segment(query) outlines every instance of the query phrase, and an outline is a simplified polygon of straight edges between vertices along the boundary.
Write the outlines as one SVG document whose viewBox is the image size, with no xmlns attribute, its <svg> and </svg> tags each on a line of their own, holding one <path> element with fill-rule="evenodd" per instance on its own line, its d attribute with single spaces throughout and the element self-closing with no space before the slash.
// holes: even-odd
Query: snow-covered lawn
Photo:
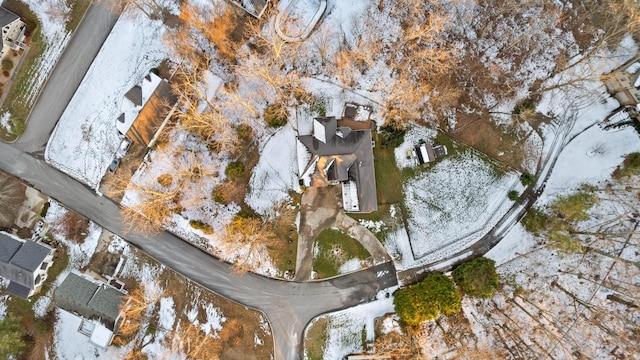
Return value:
<svg viewBox="0 0 640 360">
<path fill-rule="evenodd" d="M 291 125 L 287 125 L 272 136 L 266 143 L 260 152 L 261 155 L 258 164 L 253 168 L 250 184 L 250 191 L 247 195 L 245 200 L 247 204 L 260 214 L 264 216 L 269 215 L 273 215 L 274 205 L 289 199 L 288 192 L 292 190 L 297 191 L 301 191 L 298 182 L 296 159 L 296 134 Z"/>
<path fill-rule="evenodd" d="M 362 352 L 365 350 L 363 342 L 362 344 L 363 337 L 368 341 L 374 340 L 374 319 L 394 311 L 393 298 L 390 294 L 394 292 L 395 288 L 391 288 L 377 294 L 376 300 L 344 310 L 321 316 L 315 319 L 307 326 L 306 331 L 312 328 L 317 321 L 322 319 L 328 322 L 327 329 L 327 338 L 324 348 L 323 359 L 341 359 L 347 355 Z M 308 359 L 306 352 L 305 359 Z"/>
<path fill-rule="evenodd" d="M 478 238 L 511 207 L 512 203 L 506 196 L 510 189 L 522 190 L 516 173 L 504 173 L 488 163 L 475 153 L 469 151 L 463 154 L 446 158 L 406 182 L 404 186 L 405 204 L 409 213 L 407 221 L 413 252 L 416 259 L 427 257 L 438 259 L 433 255 L 441 249 L 446 247 L 449 254 L 455 251 L 450 248 L 460 250 Z"/>
<path fill-rule="evenodd" d="M 150 20 L 134 7 L 128 7 L 124 14 L 120 17 L 101 49 L 64 113 L 54 129 L 46 149 L 45 156 L 47 161 L 56 167 L 91 187 L 96 188 L 107 169 L 121 141 L 115 126 L 124 94 L 134 85 L 138 84 L 146 74 L 168 56 L 162 38 L 165 28 L 161 22 Z"/>
</svg>

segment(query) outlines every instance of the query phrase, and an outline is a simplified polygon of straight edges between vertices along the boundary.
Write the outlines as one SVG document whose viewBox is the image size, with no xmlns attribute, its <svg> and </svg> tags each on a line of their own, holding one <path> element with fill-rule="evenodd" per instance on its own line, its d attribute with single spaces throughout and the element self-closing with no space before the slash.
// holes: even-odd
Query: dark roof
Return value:
<svg viewBox="0 0 640 360">
<path fill-rule="evenodd" d="M 22 245 L 23 243 L 9 236 L 4 233 L 0 232 L 0 261 L 5 263 L 9 263 L 11 259 L 18 250 Z"/>
<path fill-rule="evenodd" d="M 74 313 L 87 319 L 99 319 L 109 330 L 114 330 L 115 324 L 119 314 L 119 307 L 123 300 L 124 294 L 117 290 L 105 284 L 92 281 L 74 273 L 70 273 L 61 284 L 56 291 L 55 296 L 56 305 L 63 309 Z"/>
<path fill-rule="evenodd" d="M 130 89 L 125 95 L 125 98 L 129 99 L 129 100 L 137 106 L 141 106 L 142 104 L 142 89 L 140 85 L 136 85 Z"/>
<path fill-rule="evenodd" d="M 20 297 L 24 299 L 27 299 L 31 290 L 30 288 L 24 286 L 17 283 L 13 281 L 12 280 L 7 288 L 7 291 L 12 294 Z"/>
<path fill-rule="evenodd" d="M 2 7 L 0 7 L 0 27 L 4 27 L 8 25 L 14 21 L 20 19 L 19 16 Z"/>
<path fill-rule="evenodd" d="M 176 103 L 177 98 L 173 93 L 170 85 L 166 80 L 161 80 L 154 92 L 141 110 L 137 117 L 128 131 L 126 137 L 139 144 L 147 147 L 160 127 L 169 111 L 171 106 Z"/>
<path fill-rule="evenodd" d="M 327 168 L 327 174 L 340 181 L 352 180 L 356 182 L 358 193 L 359 212 L 371 212 L 377 210 L 377 201 L 371 130 L 358 130 L 354 129 L 343 136 L 335 136 L 335 118 L 319 118 L 318 120 L 326 129 L 334 128 L 334 135 L 326 133 L 327 143 L 320 141 L 312 135 L 298 136 L 299 140 L 308 150 L 311 154 L 321 157 L 327 157 L 331 159 L 325 159 L 327 165 L 336 166 L 335 169 Z M 334 165 L 330 162 L 335 159 Z"/>
<path fill-rule="evenodd" d="M 33 272 L 39 268 L 45 258 L 48 256 L 52 249 L 34 241 L 26 241 L 20 248 L 11 260 L 11 263 L 24 269 Z"/>
<path fill-rule="evenodd" d="M 34 273 L 41 265 L 43 260 L 54 250 L 46 245 L 28 240 L 23 242 L 13 238 L 7 234 L 0 232 L 0 275 L 14 283 L 12 288 L 16 290 L 15 294 L 22 297 L 23 290 L 17 286 L 19 285 L 24 288 L 31 289 L 35 289 L 34 278 Z"/>
</svg>

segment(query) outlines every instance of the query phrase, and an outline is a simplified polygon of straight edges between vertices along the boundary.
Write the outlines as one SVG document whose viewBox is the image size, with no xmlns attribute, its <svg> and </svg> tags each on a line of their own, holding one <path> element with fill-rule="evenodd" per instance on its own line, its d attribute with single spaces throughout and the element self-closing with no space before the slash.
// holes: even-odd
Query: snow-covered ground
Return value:
<svg viewBox="0 0 640 360">
<path fill-rule="evenodd" d="M 374 319 L 394 311 L 393 298 L 390 294 L 394 292 L 395 288 L 390 288 L 377 294 L 376 299 L 371 302 L 315 318 L 307 327 L 308 331 L 318 320 L 323 319 L 328 321 L 327 332 L 327 338 L 324 348 L 323 359 L 341 359 L 347 355 L 364 351 L 362 340 L 371 341 L 374 339 Z M 305 359 L 309 358 L 305 354 Z"/>
<path fill-rule="evenodd" d="M 101 49 L 64 113 L 53 131 L 45 152 L 46 160 L 54 166 L 93 188 L 96 188 L 107 169 L 121 141 L 115 125 L 124 95 L 132 86 L 138 84 L 148 72 L 168 56 L 162 38 L 165 28 L 160 21 L 150 20 L 134 7 L 129 7 L 119 19 Z"/>
</svg>

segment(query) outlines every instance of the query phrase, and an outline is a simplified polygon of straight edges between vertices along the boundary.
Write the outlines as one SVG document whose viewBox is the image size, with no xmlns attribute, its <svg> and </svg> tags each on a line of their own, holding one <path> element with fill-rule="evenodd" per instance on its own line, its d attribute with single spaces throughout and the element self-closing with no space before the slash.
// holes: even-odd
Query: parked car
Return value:
<svg viewBox="0 0 640 360">
<path fill-rule="evenodd" d="M 114 158 L 109 166 L 109 172 L 114 173 L 118 167 L 120 163 L 120 158 Z"/>
<path fill-rule="evenodd" d="M 131 144 L 131 140 L 127 139 L 129 138 L 124 138 L 120 145 L 119 149 L 117 150 L 116 155 L 117 158 L 121 158 L 125 155 Z"/>
</svg>

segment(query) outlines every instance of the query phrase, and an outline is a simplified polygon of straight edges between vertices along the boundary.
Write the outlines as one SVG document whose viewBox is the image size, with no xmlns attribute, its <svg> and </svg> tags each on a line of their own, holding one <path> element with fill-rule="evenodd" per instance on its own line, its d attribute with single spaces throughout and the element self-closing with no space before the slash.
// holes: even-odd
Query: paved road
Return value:
<svg viewBox="0 0 640 360">
<path fill-rule="evenodd" d="M 172 234 L 166 232 L 154 237 L 130 235 L 124 236 L 117 204 L 106 198 L 97 196 L 92 190 L 63 173 L 51 167 L 43 161 L 23 152 L 8 144 L 0 142 L 0 168 L 31 183 L 34 187 L 75 211 L 91 219 L 108 230 L 122 237 L 162 263 L 203 286 L 235 301 L 262 311 L 268 318 L 272 327 L 275 345 L 275 358 L 281 360 L 302 359 L 302 344 L 304 328 L 311 319 L 320 314 L 370 301 L 379 291 L 397 285 L 395 269 L 390 262 L 368 269 L 330 280 L 310 283 L 295 283 L 271 279 L 253 274 L 233 277 L 229 275 L 229 265 L 216 259 Z"/>
<path fill-rule="evenodd" d="M 42 155 L 50 135 L 57 122 L 60 118 L 105 40 L 108 36 L 119 16 L 113 13 L 107 1 L 96 1 L 90 6 L 84 18 L 69 43 L 50 76 L 28 119 L 25 132 L 14 144 L 25 152 Z"/>
</svg>

